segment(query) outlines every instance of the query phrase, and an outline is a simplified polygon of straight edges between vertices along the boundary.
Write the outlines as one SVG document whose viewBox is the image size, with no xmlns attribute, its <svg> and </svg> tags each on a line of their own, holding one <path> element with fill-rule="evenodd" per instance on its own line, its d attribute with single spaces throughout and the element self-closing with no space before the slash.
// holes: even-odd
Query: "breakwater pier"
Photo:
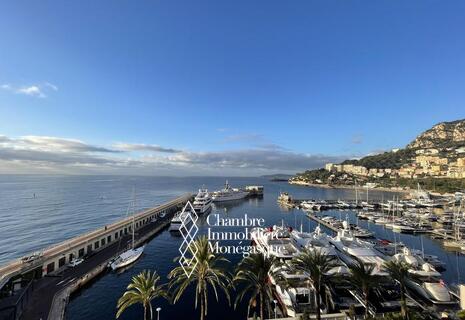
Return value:
<svg viewBox="0 0 465 320">
<path fill-rule="evenodd" d="M 136 235 L 135 240 L 137 245 L 144 243 L 168 225 L 172 217 L 186 202 L 192 198 L 192 194 L 186 194 L 168 202 L 143 211 L 134 215 L 79 236 L 62 242 L 11 262 L 0 267 L 0 319 L 4 320 L 29 319 L 63 319 L 67 302 L 70 294 L 106 270 L 107 264 L 111 259 L 127 249 L 132 237 L 132 224 Z M 83 259 L 82 263 L 74 267 L 69 264 L 76 259 Z"/>
</svg>

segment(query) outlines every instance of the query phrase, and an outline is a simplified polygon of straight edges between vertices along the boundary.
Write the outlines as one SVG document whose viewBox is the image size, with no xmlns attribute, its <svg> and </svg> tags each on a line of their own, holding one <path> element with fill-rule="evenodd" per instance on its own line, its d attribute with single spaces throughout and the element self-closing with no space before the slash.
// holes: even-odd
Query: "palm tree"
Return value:
<svg viewBox="0 0 465 320">
<path fill-rule="evenodd" d="M 379 281 L 379 277 L 373 274 L 375 266 L 373 265 L 368 266 L 364 265 L 361 261 L 357 260 L 357 262 L 353 264 L 349 265 L 350 272 L 351 274 L 350 279 L 353 284 L 361 288 L 363 293 L 365 306 L 365 318 L 367 318 L 369 309 L 368 300 L 369 293 L 372 288 L 376 287 Z"/>
<path fill-rule="evenodd" d="M 272 272 L 272 269 L 276 267 L 280 264 L 276 257 L 272 257 L 258 253 L 253 253 L 243 259 L 236 268 L 235 274 L 233 282 L 238 285 L 241 289 L 238 293 L 235 302 L 235 307 L 242 300 L 247 293 L 251 295 L 248 303 L 247 316 L 248 317 L 250 311 L 250 307 L 256 304 L 257 298 L 260 300 L 260 319 L 264 319 L 264 315 L 265 303 L 270 311 L 270 301 L 272 297 L 271 283 L 269 277 Z"/>
<path fill-rule="evenodd" d="M 334 258 L 324 253 L 320 250 L 312 250 L 305 248 L 300 254 L 292 259 L 291 263 L 294 268 L 299 271 L 309 273 L 309 276 L 315 290 L 316 298 L 316 306 L 317 312 L 316 316 L 317 320 L 321 320 L 321 299 L 320 295 L 321 289 L 321 285 L 326 275 L 334 266 Z"/>
<path fill-rule="evenodd" d="M 154 299 L 158 297 L 163 297 L 168 299 L 168 295 L 164 288 L 164 285 L 159 285 L 160 277 L 155 270 L 152 274 L 150 271 L 143 271 L 132 278 L 132 282 L 127 286 L 127 290 L 118 301 L 117 306 L 118 310 L 115 318 L 119 318 L 122 313 L 130 306 L 139 303 L 143 305 L 144 309 L 144 320 L 147 320 L 147 313 L 150 312 L 150 320 L 153 318 L 153 312 L 151 302 Z"/>
<path fill-rule="evenodd" d="M 204 236 L 197 239 L 190 247 L 191 253 L 195 253 L 195 257 L 186 259 L 184 267 L 179 266 L 172 270 L 168 276 L 170 280 L 170 290 L 173 290 L 174 296 L 174 304 L 178 301 L 189 285 L 195 285 L 195 307 L 197 307 L 200 300 L 200 319 L 204 320 L 208 311 L 208 296 L 209 288 L 212 288 L 218 302 L 218 288 L 222 290 L 230 302 L 230 297 L 228 289 L 231 282 L 231 277 L 222 264 L 229 262 L 228 260 L 221 256 L 215 254 L 211 249 L 207 238 Z M 194 247 L 198 248 L 197 254 L 194 251 Z"/>
<path fill-rule="evenodd" d="M 401 315 L 403 319 L 408 319 L 407 309 L 406 302 L 406 282 L 409 277 L 409 271 L 410 266 L 406 263 L 402 261 L 396 261 L 392 260 L 385 263 L 385 267 L 390 276 L 400 284 L 401 302 Z"/>
</svg>

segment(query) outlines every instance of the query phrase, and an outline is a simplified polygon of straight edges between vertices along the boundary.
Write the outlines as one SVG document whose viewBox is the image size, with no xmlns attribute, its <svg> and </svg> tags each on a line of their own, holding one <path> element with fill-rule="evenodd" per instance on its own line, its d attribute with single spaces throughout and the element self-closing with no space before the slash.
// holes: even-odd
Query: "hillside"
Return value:
<svg viewBox="0 0 465 320">
<path fill-rule="evenodd" d="M 441 185 L 441 191 L 446 190 L 449 184 L 451 191 L 463 188 L 465 177 L 465 119 L 456 121 L 439 123 L 419 135 L 404 148 L 365 157 L 358 159 L 346 160 L 340 164 L 327 164 L 325 169 L 309 170 L 299 174 L 290 179 L 291 183 L 305 184 L 320 183 L 332 185 L 350 185 L 356 182 L 360 184 L 368 182 L 375 183 L 381 186 L 394 187 L 409 187 L 414 182 L 421 180 L 430 185 Z M 437 180 L 437 184 L 429 180 Z M 439 179 L 444 180 L 439 184 Z"/>
<path fill-rule="evenodd" d="M 361 159 L 357 160 L 346 160 L 341 164 L 351 164 L 363 166 L 368 169 L 372 169 L 374 168 L 379 169 L 383 168 L 398 169 L 403 165 L 410 162 L 415 155 L 415 150 L 410 149 L 402 149 L 395 152 L 383 152 L 385 153 L 365 157 Z"/>
<path fill-rule="evenodd" d="M 421 134 L 413 141 L 407 145 L 406 149 L 433 148 L 441 149 L 446 148 L 454 148 L 458 147 L 465 146 L 465 119 L 449 122 L 443 122 L 438 124 L 434 126 L 430 129 Z"/>
</svg>

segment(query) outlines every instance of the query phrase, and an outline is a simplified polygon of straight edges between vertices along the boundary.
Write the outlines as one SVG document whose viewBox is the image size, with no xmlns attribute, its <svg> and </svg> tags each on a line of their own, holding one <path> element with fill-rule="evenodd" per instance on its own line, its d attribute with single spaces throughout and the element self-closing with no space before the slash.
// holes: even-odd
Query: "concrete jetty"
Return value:
<svg viewBox="0 0 465 320">
<path fill-rule="evenodd" d="M 22 284 L 27 283 L 28 289 L 27 300 L 20 300 L 9 306 L 3 302 L 9 299 L 0 299 L 0 319 L 16 320 L 20 318 L 25 320 L 32 319 L 63 319 L 67 302 L 70 294 L 103 272 L 111 259 L 127 249 L 132 237 L 132 224 L 134 219 L 137 246 L 147 241 L 169 224 L 172 217 L 186 202 L 192 198 L 192 194 L 186 194 L 173 200 L 129 217 L 90 232 L 49 247 L 38 253 L 14 260 L 0 268 L 0 290 L 5 293 L 15 291 L 17 296 L 21 295 Z M 83 258 L 85 262 L 75 267 L 69 267 L 69 263 L 75 258 Z"/>
</svg>

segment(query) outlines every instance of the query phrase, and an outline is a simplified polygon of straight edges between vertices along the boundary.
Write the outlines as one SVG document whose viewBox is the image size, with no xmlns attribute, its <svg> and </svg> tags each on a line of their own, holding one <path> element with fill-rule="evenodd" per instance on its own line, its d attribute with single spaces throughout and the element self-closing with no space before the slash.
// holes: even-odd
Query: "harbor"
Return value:
<svg viewBox="0 0 465 320">
<path fill-rule="evenodd" d="M 189 193 L 156 207 L 146 210 L 135 215 L 51 247 L 16 260 L 0 268 L 1 281 L 0 289 L 4 292 L 16 292 L 10 298 L 0 300 L 0 313 L 3 319 L 63 319 L 69 295 L 106 270 L 110 261 L 121 253 L 127 246 L 133 226 L 137 232 L 136 244 L 141 244 L 147 241 L 157 233 L 168 225 L 174 214 L 192 197 Z M 70 266 L 77 259 L 82 259 L 82 262 L 75 266 Z M 13 300 L 13 304 L 7 303 Z"/>
<path fill-rule="evenodd" d="M 344 226 L 344 222 L 348 222 L 351 228 L 359 227 L 359 230 L 353 229 L 354 235 L 365 230 L 370 232 L 358 238 L 362 241 L 388 240 L 392 243 L 396 242 L 398 246 L 385 244 L 385 248 L 402 251 L 406 247 L 418 251 L 422 247 L 416 243 L 423 235 L 397 233 L 397 241 L 392 238 L 393 231 L 371 220 L 359 219 L 358 213 L 375 214 L 377 210 L 366 210 L 354 208 L 346 209 L 332 208 L 319 211 L 293 207 L 283 208 L 276 201 L 283 184 L 250 179 L 232 179 L 230 183 L 232 194 L 224 193 L 224 180 L 216 179 L 198 179 L 191 182 L 183 182 L 186 190 L 192 192 L 174 200 L 177 204 L 171 210 L 167 210 L 171 201 L 165 201 L 163 205 L 137 213 L 135 216 L 141 218 L 134 221 L 129 217 L 107 225 L 107 231 L 116 232 L 112 227 L 124 220 L 128 229 L 121 241 L 125 248 L 114 242 L 89 257 L 84 251 L 84 261 L 75 267 L 69 267 L 61 271 L 56 270 L 35 281 L 24 295 L 24 304 L 29 306 L 23 310 L 21 319 L 35 319 L 39 317 L 46 319 L 61 319 L 64 315 L 70 320 L 107 318 L 114 317 L 116 301 L 122 293 L 134 274 L 147 269 L 156 270 L 164 277 L 177 265 L 172 260 L 179 255 L 178 248 L 183 238 L 167 228 L 169 224 L 173 225 L 173 218 L 188 200 L 192 201 L 194 209 L 199 215 L 198 225 L 200 234 L 206 233 L 209 226 L 207 222 L 209 216 L 225 219 L 241 218 L 245 212 L 252 219 L 264 218 L 268 227 L 290 226 L 295 232 L 290 234 L 301 234 L 302 239 L 306 239 L 305 234 L 315 234 L 316 228 L 321 227 L 321 233 L 327 233 L 332 239 Z M 366 306 L 362 295 L 358 289 L 334 284 L 328 287 L 332 297 L 322 318 L 327 319 L 343 319 L 351 312 L 350 305 L 354 305 L 356 314 L 363 315 Z M 108 263 L 131 245 L 131 225 L 148 218 L 150 222 L 136 230 L 136 248 L 143 244 L 145 248 L 142 257 L 130 266 L 113 272 L 108 267 Z M 446 264 L 446 270 L 442 273 L 447 284 L 453 288 L 451 279 L 455 278 L 454 285 L 458 283 L 457 271 L 463 256 L 456 256 L 452 261 L 444 258 L 444 252 L 436 254 L 438 246 L 424 238 L 425 257 L 434 256 Z M 306 190 L 291 187 L 288 192 L 305 202 L 314 199 L 321 199 L 329 203 L 346 202 L 351 203 L 351 193 L 344 190 L 337 191 L 337 197 L 325 190 L 316 190 L 318 193 L 310 193 Z M 298 319 L 303 309 L 286 301 L 283 286 L 280 290 L 274 285 L 273 293 L 277 303 L 275 307 L 277 318 L 285 318 Z M 179 317 L 185 312 L 197 312 L 190 303 L 180 306 L 158 301 L 153 307 L 161 307 L 163 317 Z M 394 295 L 380 303 L 370 300 L 368 307 L 371 314 L 381 314 L 399 309 L 398 297 Z M 408 305 L 413 310 L 425 310 L 429 312 L 428 304 L 420 297 L 409 294 Z M 262 185 L 263 195 L 258 197 L 243 196 L 240 190 L 247 189 L 234 186 Z M 246 312 L 243 305 L 236 310 L 230 309 L 231 315 L 225 319 L 243 318 Z M 221 191 L 221 199 L 227 199 L 231 196 L 240 195 L 240 199 L 220 201 L 209 201 L 209 193 L 213 199 L 216 190 Z M 374 193 L 369 198 L 370 202 L 382 202 L 382 198 L 393 195 Z M 234 254 L 227 254 L 232 267 L 240 263 L 241 257 Z M 212 318 L 223 315 L 224 309 L 211 307 Z M 136 308 L 123 315 L 123 319 L 131 319 L 139 314 Z M 102 301 L 102 310 L 97 312 L 90 307 L 94 301 Z M 79 248 L 75 247 L 73 258 L 79 258 Z M 41 259 L 42 268 L 46 268 L 50 262 Z M 105 233 L 105 224 L 96 230 Z M 347 263 L 343 261 L 341 267 L 346 268 Z M 389 257 L 388 250 L 382 254 Z M 275 318 L 272 311 L 269 319 Z M 146 203 L 144 196 L 138 196 Z M 389 234 L 381 235 L 380 230 Z M 244 231 L 239 226 L 236 231 Z M 205 186 L 198 190 L 199 184 Z M 388 286 L 379 290 L 388 290 Z"/>
</svg>

